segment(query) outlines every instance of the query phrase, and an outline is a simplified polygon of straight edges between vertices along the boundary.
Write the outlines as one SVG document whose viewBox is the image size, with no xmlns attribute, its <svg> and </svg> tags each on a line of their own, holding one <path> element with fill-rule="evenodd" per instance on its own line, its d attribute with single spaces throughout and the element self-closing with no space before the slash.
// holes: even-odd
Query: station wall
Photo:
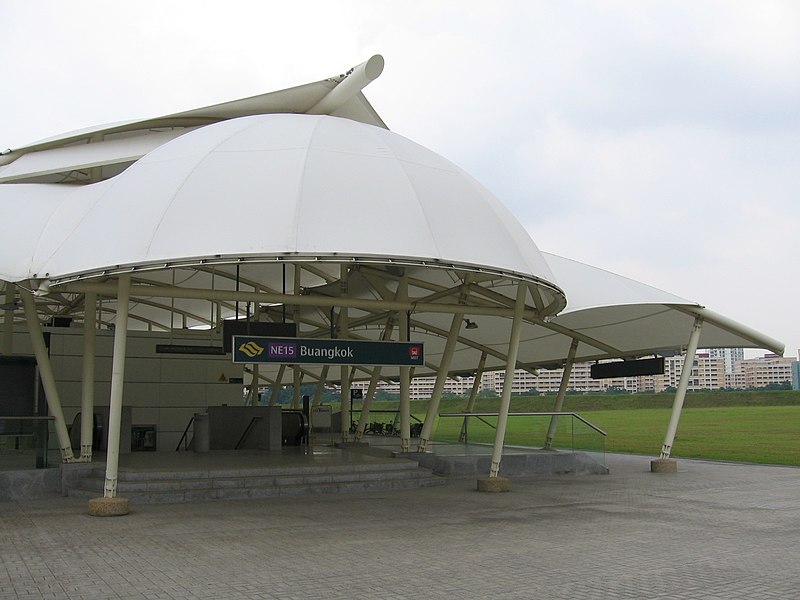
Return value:
<svg viewBox="0 0 800 600">
<path fill-rule="evenodd" d="M 128 336 L 123 405 L 132 408 L 132 425 L 156 425 L 158 451 L 175 449 L 194 412 L 205 412 L 208 407 L 226 404 L 236 406 L 243 405 L 243 365 L 231 363 L 231 355 L 196 355 L 155 353 L 158 344 L 221 346 L 220 334 L 213 336 L 207 331 L 188 331 L 174 334 L 136 331 L 129 331 Z M 50 335 L 50 358 L 67 425 L 71 425 L 80 411 L 82 388 L 83 350 L 83 330 L 79 328 L 57 328 L 44 328 Z M 95 371 L 95 407 L 109 407 L 114 330 L 98 330 L 96 334 Z M 34 355 L 27 331 L 15 330 L 13 346 L 14 355 Z M 240 382 L 231 384 L 231 378 Z"/>
</svg>

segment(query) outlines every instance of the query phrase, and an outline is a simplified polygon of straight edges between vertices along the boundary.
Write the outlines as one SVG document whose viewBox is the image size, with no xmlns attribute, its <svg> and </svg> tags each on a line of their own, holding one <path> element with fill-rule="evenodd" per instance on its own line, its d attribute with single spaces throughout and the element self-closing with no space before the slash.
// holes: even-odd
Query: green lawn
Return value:
<svg viewBox="0 0 800 600">
<path fill-rule="evenodd" d="M 800 406 L 738 406 L 728 407 L 683 409 L 671 455 L 678 457 L 706 458 L 770 464 L 800 465 Z M 651 455 L 659 455 L 671 412 L 668 408 L 639 409 L 586 411 L 578 414 L 609 434 L 605 441 L 605 451 Z M 506 443 L 510 445 L 539 446 L 543 444 L 549 422 L 548 417 L 510 417 L 506 433 Z M 564 448 L 574 447 L 589 450 L 598 450 L 602 448 L 601 436 L 582 424 L 568 417 L 561 417 L 555 439 L 556 446 Z M 463 418 L 440 418 L 433 438 L 442 441 L 458 440 Z M 468 432 L 468 441 L 490 443 L 494 438 L 494 428 L 472 417 Z M 497 418 L 486 418 L 493 426 Z"/>
<path fill-rule="evenodd" d="M 733 406 L 735 407 L 691 408 L 683 410 L 672 452 L 673 456 L 717 459 L 758 463 L 800 465 L 800 406 Z M 606 451 L 613 452 L 659 454 L 670 415 L 670 409 L 636 409 L 634 410 L 592 411 L 580 414 L 607 432 Z"/>
<path fill-rule="evenodd" d="M 674 457 L 704 458 L 770 464 L 800 465 L 800 392 L 691 393 L 687 396 L 672 451 Z M 599 450 L 604 440 L 605 451 L 658 456 L 670 417 L 672 397 L 666 394 L 638 395 L 618 396 L 567 396 L 564 410 L 576 412 L 608 434 L 606 440 L 572 418 L 560 417 L 555 446 Z M 509 421 L 505 439 L 507 444 L 538 447 L 543 445 L 549 421 L 549 417 L 512 417 Z M 514 397 L 511 412 L 544 412 L 552 410 L 552 397 Z M 459 439 L 463 418 L 439 418 L 433 438 L 440 441 Z M 469 441 L 491 443 L 494 438 L 494 429 L 472 417 L 468 437 Z M 439 413 L 463 411 L 464 399 L 445 399 L 440 406 Z M 475 411 L 495 412 L 499 405 L 498 399 L 481 399 Z M 425 403 L 414 403 L 412 410 L 418 418 L 424 418 Z M 497 419 L 487 418 L 493 426 Z"/>
</svg>

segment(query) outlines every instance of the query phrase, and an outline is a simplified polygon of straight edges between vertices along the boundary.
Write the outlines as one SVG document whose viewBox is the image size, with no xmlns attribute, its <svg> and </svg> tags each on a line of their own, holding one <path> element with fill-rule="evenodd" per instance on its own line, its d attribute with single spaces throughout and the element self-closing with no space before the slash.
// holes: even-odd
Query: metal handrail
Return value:
<svg viewBox="0 0 800 600">
<path fill-rule="evenodd" d="M 192 416 L 189 421 L 176 447 L 175 451 L 179 451 L 182 443 L 184 444 L 184 450 L 188 450 L 188 444 L 184 443 L 186 439 L 187 438 L 189 429 L 192 425 L 194 420 L 194 416 Z"/>
<path fill-rule="evenodd" d="M 573 412 L 517 412 L 508 414 L 509 417 L 514 416 L 571 416 L 576 418 L 605 437 L 608 437 L 607 433 L 578 414 Z M 438 417 L 496 417 L 500 414 L 496 412 L 488 412 L 476 413 L 463 412 L 459 413 L 440 413 Z"/>
<path fill-rule="evenodd" d="M 260 416 L 256 416 L 251 419 L 234 448 L 238 450 L 245 440 L 250 433 L 256 421 L 260 421 L 264 418 Z"/>
<path fill-rule="evenodd" d="M 370 409 L 369 414 L 378 413 L 390 413 L 399 414 L 400 410 L 384 409 Z M 420 423 L 424 422 L 414 415 L 410 413 L 410 418 Z M 351 413 L 356 412 L 363 412 L 363 408 L 351 408 Z"/>
<path fill-rule="evenodd" d="M 497 429 L 496 425 L 494 425 L 485 420 L 482 416 L 474 415 L 477 419 L 490 427 L 494 429 Z"/>
</svg>

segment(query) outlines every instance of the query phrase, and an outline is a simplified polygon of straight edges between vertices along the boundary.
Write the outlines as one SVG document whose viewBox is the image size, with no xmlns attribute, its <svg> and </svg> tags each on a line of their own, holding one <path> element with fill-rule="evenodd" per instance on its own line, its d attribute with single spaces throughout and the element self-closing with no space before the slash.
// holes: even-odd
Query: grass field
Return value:
<svg viewBox="0 0 800 600">
<path fill-rule="evenodd" d="M 672 452 L 672 456 L 800 466 L 800 392 L 793 391 L 722 393 L 700 392 L 687 395 Z M 667 394 L 641 395 L 625 395 L 567 396 L 563 410 L 577 413 L 606 432 L 605 451 L 658 456 L 670 416 L 673 397 Z M 511 417 L 509 421 L 506 436 L 506 444 L 540 447 L 544 443 L 549 417 Z M 560 418 L 556 439 L 556 446 L 599 450 L 600 436 L 569 418 Z M 554 399 L 550 397 L 515 397 L 512 401 L 511 412 L 544 412 L 552 410 Z M 438 421 L 434 434 L 434 440 L 457 440 L 463 423 L 462 418 L 443 418 Z M 495 429 L 473 418 L 469 427 L 469 441 L 492 442 Z M 439 413 L 458 412 L 464 409 L 464 399 L 452 398 L 442 400 Z M 492 398 L 479 399 L 474 411 L 497 412 L 499 400 Z M 424 418 L 425 402 L 413 403 L 412 411 L 420 418 Z"/>
<path fill-rule="evenodd" d="M 687 408 L 682 413 L 672 452 L 673 457 L 705 458 L 771 464 L 782 464 L 800 466 L 800 405 L 794 406 L 745 406 L 702 408 Z M 607 452 L 617 452 L 658 455 L 671 413 L 668 409 L 586 411 L 581 415 L 607 432 L 606 448 Z"/>
</svg>

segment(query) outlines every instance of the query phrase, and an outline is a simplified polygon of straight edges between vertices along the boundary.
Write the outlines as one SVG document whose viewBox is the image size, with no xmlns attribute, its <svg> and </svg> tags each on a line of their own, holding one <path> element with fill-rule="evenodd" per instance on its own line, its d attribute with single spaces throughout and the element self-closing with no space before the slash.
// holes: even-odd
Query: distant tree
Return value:
<svg viewBox="0 0 800 600">
<path fill-rule="evenodd" d="M 609 386 L 605 391 L 606 394 L 626 394 L 629 392 L 623 388 L 616 386 Z"/>
<path fill-rule="evenodd" d="M 294 396 L 293 391 L 293 386 L 283 386 L 279 389 L 275 404 L 284 405 L 291 405 Z M 272 394 L 272 386 L 261 387 L 260 398 L 260 405 L 267 405 L 270 403 Z M 301 398 L 306 395 L 313 399 L 316 393 L 316 384 L 303 384 L 300 389 L 300 394 Z M 321 400 L 324 403 L 330 403 L 334 397 L 338 401 L 339 394 L 328 388 L 324 388 L 322 393 Z"/>
<path fill-rule="evenodd" d="M 497 398 L 498 396 L 495 390 L 491 389 L 484 389 L 479 391 L 477 396 L 481 398 Z"/>
<path fill-rule="evenodd" d="M 757 390 L 766 390 L 770 391 L 783 390 L 791 390 L 791 382 L 787 381 L 777 383 L 771 383 L 765 386 L 757 388 L 751 388 Z"/>
</svg>

